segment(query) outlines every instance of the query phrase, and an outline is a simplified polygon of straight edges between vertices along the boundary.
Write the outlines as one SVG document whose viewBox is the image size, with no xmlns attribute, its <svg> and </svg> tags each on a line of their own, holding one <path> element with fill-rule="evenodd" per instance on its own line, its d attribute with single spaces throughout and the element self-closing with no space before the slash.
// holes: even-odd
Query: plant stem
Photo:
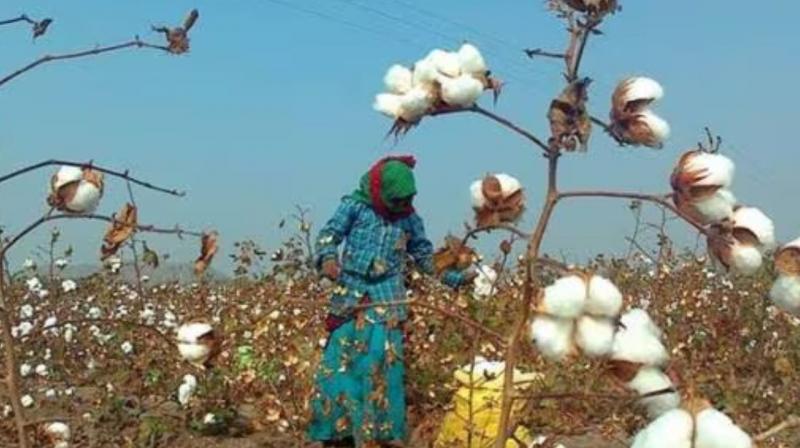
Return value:
<svg viewBox="0 0 800 448">
<path fill-rule="evenodd" d="M 28 444 L 24 411 L 21 402 L 21 396 L 19 386 L 18 366 L 14 349 L 16 345 L 11 331 L 10 310 L 6 295 L 4 276 L 4 271 L 2 266 L 4 258 L 0 256 L 0 323 L 2 334 L 6 372 L 5 376 L 5 380 L 8 391 L 8 397 L 11 401 L 16 426 L 18 435 L 18 443 L 20 448 L 28 448 Z"/>
</svg>

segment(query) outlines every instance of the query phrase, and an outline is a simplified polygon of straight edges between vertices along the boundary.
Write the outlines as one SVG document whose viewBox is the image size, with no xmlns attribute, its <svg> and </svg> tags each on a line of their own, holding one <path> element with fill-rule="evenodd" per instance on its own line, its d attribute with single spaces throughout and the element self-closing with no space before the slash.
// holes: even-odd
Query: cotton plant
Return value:
<svg viewBox="0 0 800 448">
<path fill-rule="evenodd" d="M 411 68 L 398 64 L 392 65 L 383 77 L 386 91 L 377 95 L 373 105 L 375 110 L 395 120 L 393 131 L 397 134 L 405 132 L 418 123 L 424 116 L 443 110 L 473 107 L 485 90 L 493 90 L 497 96 L 502 84 L 491 76 L 486 63 L 480 51 L 473 44 L 465 43 L 456 51 L 434 49 L 424 58 L 418 61 Z"/>
<path fill-rule="evenodd" d="M 636 435 L 633 441 L 632 448 L 754 448 L 755 444 L 750 436 L 733 422 L 727 415 L 715 409 L 705 400 L 694 399 L 687 402 L 686 406 L 668 411 L 655 420 Z"/>
<path fill-rule="evenodd" d="M 775 269 L 778 275 L 769 293 L 769 297 L 779 308 L 796 316 L 800 316 L 800 238 L 783 245 L 775 254 Z"/>
<path fill-rule="evenodd" d="M 632 77 L 619 82 L 612 96 L 612 106 L 610 114 L 611 122 L 610 126 L 611 132 L 626 144 L 647 146 L 654 148 L 661 148 L 670 134 L 670 128 L 669 123 L 652 111 L 651 106 L 665 95 L 663 88 L 656 80 L 645 77 Z"/>
<path fill-rule="evenodd" d="M 581 352 L 590 357 L 603 357 L 611 353 L 614 343 L 616 325 L 615 321 L 622 307 L 623 297 L 618 288 L 609 280 L 601 276 L 592 274 L 571 274 L 558 279 L 542 291 L 536 313 L 530 328 L 531 337 L 542 355 L 551 360 L 563 361 Z"/>
<path fill-rule="evenodd" d="M 480 227 L 490 227 L 505 223 L 512 223 L 517 221 L 525 210 L 525 201 L 524 192 L 520 181 L 514 177 L 505 173 L 488 174 L 481 179 L 474 181 L 470 186 L 470 193 L 472 205 L 475 215 L 475 222 Z"/>
<path fill-rule="evenodd" d="M 673 171 L 670 181 L 673 189 L 675 203 L 678 208 L 702 224 L 714 224 L 733 217 L 734 209 L 737 203 L 736 198 L 731 189 L 733 182 L 735 170 L 735 165 L 733 161 L 724 155 L 701 150 L 691 150 L 682 155 Z"/>
</svg>

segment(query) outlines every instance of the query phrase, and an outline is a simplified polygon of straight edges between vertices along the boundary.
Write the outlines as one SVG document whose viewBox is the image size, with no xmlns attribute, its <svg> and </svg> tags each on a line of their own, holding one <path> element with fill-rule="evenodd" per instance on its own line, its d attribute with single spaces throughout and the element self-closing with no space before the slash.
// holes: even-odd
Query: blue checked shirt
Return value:
<svg viewBox="0 0 800 448">
<path fill-rule="evenodd" d="M 427 239 L 422 219 L 416 214 L 393 221 L 384 220 L 370 206 L 346 196 L 333 216 L 320 231 L 316 243 L 318 269 L 325 260 L 339 258 L 339 245 L 345 242 L 341 258 L 342 271 L 331 301 L 331 313 L 342 316 L 347 315 L 350 307 L 361 302 L 366 294 L 371 303 L 401 301 L 406 299 L 404 280 L 405 263 L 409 256 L 413 259 L 419 270 L 426 274 L 433 274 L 433 244 Z M 392 319 L 401 321 L 407 319 L 406 305 L 369 308 L 367 316 L 371 321 L 382 322 Z M 449 286 L 456 287 L 464 282 L 464 275 L 457 271 L 448 271 L 442 275 L 442 281 Z"/>
</svg>

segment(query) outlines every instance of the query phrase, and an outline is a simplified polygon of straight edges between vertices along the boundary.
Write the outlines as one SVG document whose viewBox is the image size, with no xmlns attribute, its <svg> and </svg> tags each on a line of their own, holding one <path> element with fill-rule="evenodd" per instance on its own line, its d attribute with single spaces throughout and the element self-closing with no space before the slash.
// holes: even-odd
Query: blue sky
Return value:
<svg viewBox="0 0 800 448">
<path fill-rule="evenodd" d="M 33 44 L 25 27 L 0 27 L 0 74 L 10 72 L 39 56 L 123 41 L 135 35 L 155 40 L 149 25 L 179 23 L 187 10 L 197 6 L 202 16 L 192 33 L 192 53 L 177 58 L 151 51 L 132 51 L 43 66 L 0 88 L 0 171 L 48 158 L 90 159 L 190 193 L 184 199 L 174 199 L 143 190 L 138 193 L 142 222 L 219 229 L 228 247 L 235 239 L 254 238 L 272 250 L 281 237 L 275 226 L 297 203 L 312 207 L 314 220 L 322 222 L 372 161 L 390 151 L 417 154 L 420 195 L 417 205 L 435 241 L 470 217 L 468 184 L 486 171 L 506 171 L 522 179 L 529 193 L 529 211 L 523 225 L 529 228 L 540 205 L 545 169 L 542 157 L 524 141 L 478 116 L 460 115 L 426 120 L 397 145 L 383 138 L 391 123 L 370 108 L 386 68 L 394 62 L 412 63 L 435 47 L 455 48 L 465 38 L 482 48 L 493 71 L 509 83 L 495 111 L 547 137 L 546 107 L 560 88 L 560 66 L 555 60 L 527 60 L 519 49 L 529 46 L 561 51 L 566 37 L 562 26 L 538 0 L 493 2 L 473 0 L 230 0 L 108 2 L 99 0 L 73 2 L 5 0 L 0 8 L 0 19 L 26 12 L 33 17 L 51 16 L 56 19 L 47 35 Z M 654 77 L 664 84 L 667 96 L 656 108 L 672 125 L 673 135 L 665 150 L 619 149 L 597 130 L 588 153 L 562 159 L 561 188 L 600 188 L 665 193 L 671 167 L 681 152 L 695 145 L 707 124 L 726 138 L 724 147 L 739 167 L 734 189 L 742 201 L 762 208 L 775 219 L 782 240 L 800 235 L 800 212 L 788 199 L 798 191 L 796 170 L 800 163 L 796 140 L 800 38 L 794 19 L 800 12 L 797 2 L 775 0 L 767 8 L 746 1 L 622 1 L 624 11 L 604 25 L 605 35 L 591 41 L 582 71 L 595 80 L 589 105 L 595 115 L 607 115 L 609 95 L 616 81 L 633 73 Z M 620 251 L 633 223 L 624 202 L 581 200 L 560 205 L 545 243 L 545 251 L 581 259 L 597 252 Z M 0 186 L 0 220 L 11 232 L 43 213 L 48 171 Z M 94 259 L 104 226 L 71 222 L 62 226 L 66 238 L 75 244 L 79 261 Z M 180 259 L 195 256 L 196 244 L 155 237 L 152 244 Z M 125 198 L 124 184 L 112 181 L 101 211 L 115 211 Z M 17 250 L 16 261 L 47 238 L 42 231 Z M 669 225 L 679 238 L 689 235 L 681 222 Z"/>
</svg>

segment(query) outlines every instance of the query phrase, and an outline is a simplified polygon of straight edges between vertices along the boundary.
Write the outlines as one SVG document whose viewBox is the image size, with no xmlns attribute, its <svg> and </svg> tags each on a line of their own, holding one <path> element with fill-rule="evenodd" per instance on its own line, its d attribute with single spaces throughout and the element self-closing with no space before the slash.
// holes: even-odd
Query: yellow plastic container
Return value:
<svg viewBox="0 0 800 448">
<path fill-rule="evenodd" d="M 504 364 L 485 361 L 479 358 L 476 362 L 471 378 L 470 375 L 471 365 L 464 366 L 453 374 L 460 386 L 453 398 L 453 409 L 446 415 L 434 446 L 436 448 L 484 448 L 492 445 L 497 436 L 501 411 L 502 392 L 504 381 Z M 534 373 L 523 373 L 514 369 L 514 382 L 518 392 L 527 388 L 542 375 Z M 520 440 L 529 444 L 533 442 L 533 437 L 527 429 L 519 426 L 515 431 L 515 436 Z M 518 444 L 511 440 L 506 443 L 506 448 L 518 448 Z M 522 407 L 522 402 L 518 402 L 512 409 L 512 415 Z"/>
</svg>

